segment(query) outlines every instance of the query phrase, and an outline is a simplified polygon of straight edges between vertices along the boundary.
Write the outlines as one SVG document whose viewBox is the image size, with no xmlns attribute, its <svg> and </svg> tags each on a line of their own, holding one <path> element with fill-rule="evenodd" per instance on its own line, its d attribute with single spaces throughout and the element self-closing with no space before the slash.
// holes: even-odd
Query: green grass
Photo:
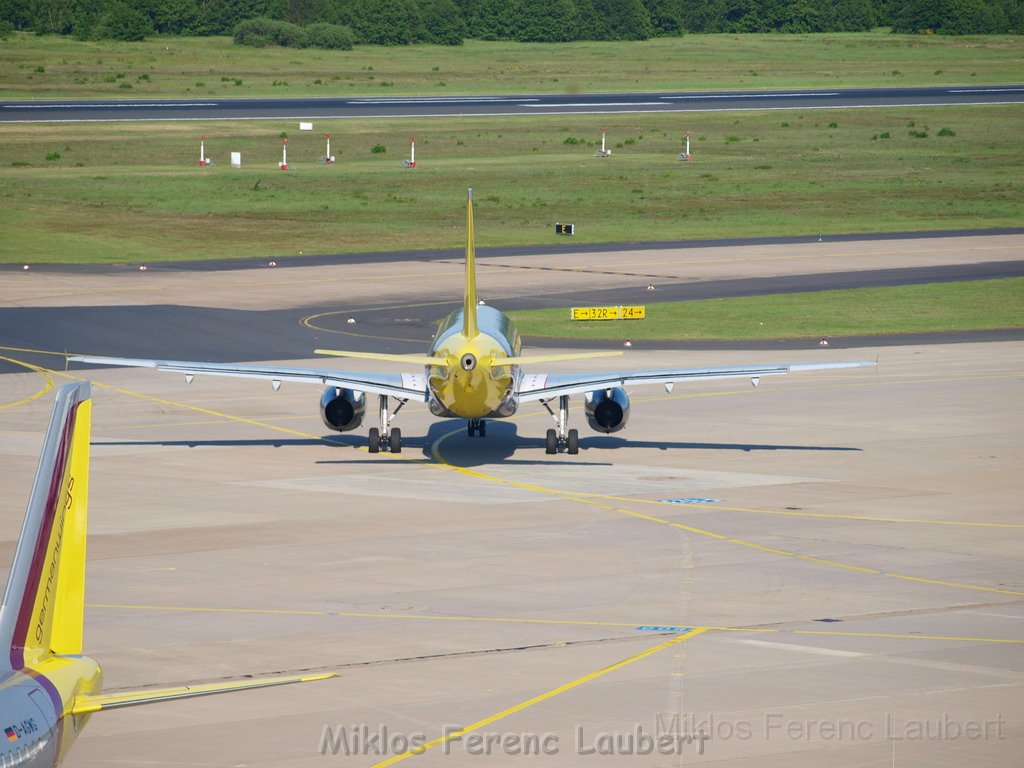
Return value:
<svg viewBox="0 0 1024 768">
<path fill-rule="evenodd" d="M 228 37 L 204 38 L 158 36 L 142 43 L 82 42 L 66 38 L 18 33 L 0 42 L 0 98 L 65 98 L 69 97 L 146 98 L 288 96 L 322 96 L 554 92 L 567 93 L 619 90 L 664 90 L 1013 83 L 1024 82 L 1024 38 L 1017 36 L 949 37 L 874 32 L 812 35 L 749 34 L 741 35 L 694 35 L 637 42 L 595 42 L 548 44 L 470 41 L 460 47 L 418 45 L 402 47 L 359 46 L 348 52 L 235 46 Z"/>
<path fill-rule="evenodd" d="M 478 245 L 564 243 L 553 232 L 554 221 L 574 223 L 580 243 L 1013 226 L 1024 222 L 1024 155 L 1019 137 L 1021 107 L 1003 106 L 790 112 L 550 116 L 528 118 L 456 118 L 397 121 L 344 120 L 315 122 L 316 133 L 298 133 L 296 121 L 4 125 L 0 145 L 0 262 L 122 262 L 456 247 L 462 246 L 465 186 L 476 189 Z M 694 163 L 676 161 L 685 129 L 692 130 Z M 402 170 L 409 135 L 417 135 L 417 170 Z M 605 127 L 614 156 L 603 160 L 592 156 Z M 331 132 L 335 166 L 316 164 L 324 149 L 324 132 Z M 280 172 L 281 133 L 288 134 L 291 172 Z M 217 165 L 197 167 L 200 134 Z M 243 169 L 229 167 L 231 150 L 243 152 Z M 586 144 L 565 144 L 568 137 L 586 139 Z M 927 129 L 928 139 L 909 135 Z M 956 136 L 939 136 L 944 127 Z"/>
<path fill-rule="evenodd" d="M 1024 278 L 774 295 L 647 305 L 647 319 L 626 321 L 569 321 L 569 308 L 513 312 L 509 313 L 525 338 L 548 337 L 576 339 L 642 340 L 742 340 L 954 331 L 1024 327 Z"/>
</svg>

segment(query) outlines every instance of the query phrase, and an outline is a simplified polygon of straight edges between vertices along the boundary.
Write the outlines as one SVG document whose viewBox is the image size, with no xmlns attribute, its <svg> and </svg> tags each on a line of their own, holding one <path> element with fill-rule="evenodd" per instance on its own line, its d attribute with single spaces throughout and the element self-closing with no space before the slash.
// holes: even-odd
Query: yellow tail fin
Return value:
<svg viewBox="0 0 1024 768">
<path fill-rule="evenodd" d="M 58 392 L 0 613 L 0 654 L 8 654 L 11 667 L 17 670 L 47 655 L 81 654 L 84 605 L 84 583 L 91 411 L 89 383 L 76 383 L 63 386 Z"/>
<path fill-rule="evenodd" d="M 473 218 L 472 191 L 471 187 L 468 191 L 467 214 L 466 276 L 465 281 L 464 316 L 463 335 L 468 339 L 472 339 L 478 335 L 477 312 L 477 301 L 475 267 L 475 256 Z"/>
</svg>

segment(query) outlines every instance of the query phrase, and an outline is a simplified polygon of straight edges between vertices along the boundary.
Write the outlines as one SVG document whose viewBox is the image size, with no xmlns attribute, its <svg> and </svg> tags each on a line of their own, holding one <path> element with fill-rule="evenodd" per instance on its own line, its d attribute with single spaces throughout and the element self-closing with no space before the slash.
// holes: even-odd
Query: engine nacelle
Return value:
<svg viewBox="0 0 1024 768">
<path fill-rule="evenodd" d="M 328 387 L 324 392 L 320 401 L 320 414 L 325 425 L 332 430 L 342 432 L 354 430 L 360 426 L 365 415 L 366 401 L 365 393 L 336 387 Z"/>
<path fill-rule="evenodd" d="M 624 428 L 628 420 L 630 409 L 628 394 L 621 388 L 610 388 L 586 393 L 584 407 L 585 413 L 589 426 L 597 432 L 608 433 L 616 432 Z"/>
</svg>

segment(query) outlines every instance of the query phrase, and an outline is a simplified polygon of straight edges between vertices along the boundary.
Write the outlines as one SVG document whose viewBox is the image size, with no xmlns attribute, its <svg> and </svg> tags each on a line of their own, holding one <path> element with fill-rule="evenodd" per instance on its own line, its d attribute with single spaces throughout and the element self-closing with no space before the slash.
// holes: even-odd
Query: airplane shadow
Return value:
<svg viewBox="0 0 1024 768">
<path fill-rule="evenodd" d="M 804 451 L 827 452 L 862 452 L 862 448 L 840 446 L 789 445 L 779 444 L 731 443 L 656 441 L 635 440 L 605 435 L 596 435 L 588 438 L 581 437 L 580 442 L 581 450 L 585 448 L 617 449 L 631 447 L 657 448 L 663 450 L 723 450 L 749 452 L 758 451 Z"/>
<path fill-rule="evenodd" d="M 365 444 L 365 439 L 358 436 L 348 438 L 335 435 L 326 435 L 322 439 L 304 438 L 228 439 L 200 440 L 151 440 L 91 441 L 93 447 L 116 446 L 152 446 L 175 447 L 261 447 L 319 446 L 326 445 L 341 447 L 355 447 Z"/>
<path fill-rule="evenodd" d="M 403 458 L 417 463 L 434 461 L 432 451 L 436 442 L 446 436 L 440 449 L 445 461 L 461 467 L 473 467 L 496 463 L 528 466 L 553 464 L 607 466 L 613 462 L 599 460 L 600 451 L 615 451 L 627 448 L 653 448 L 661 450 L 716 450 L 745 452 L 768 451 L 861 452 L 859 447 L 832 446 L 640 440 L 601 434 L 583 434 L 580 439 L 580 456 L 572 456 L 562 452 L 553 457 L 543 454 L 545 442 L 542 436 L 520 436 L 516 423 L 496 420 L 487 420 L 487 437 L 469 437 L 464 423 L 454 419 L 433 422 L 425 436 L 403 436 Z M 329 434 L 319 439 L 305 438 L 225 439 L 203 440 L 145 440 L 93 441 L 93 446 L 229 447 L 262 447 L 327 446 L 334 448 L 360 448 L 366 445 L 366 436 L 357 432 L 345 434 Z M 382 455 L 379 459 L 362 458 L 317 460 L 316 464 L 359 464 L 392 462 L 393 458 Z M 514 458 L 519 451 L 530 452 L 539 458 Z M 582 457 L 591 451 L 590 460 Z"/>
<path fill-rule="evenodd" d="M 860 448 L 835 446 L 693 442 L 654 440 L 639 440 L 600 434 L 580 434 L 580 456 L 570 456 L 561 451 L 556 457 L 543 456 L 536 460 L 513 459 L 518 450 L 543 452 L 545 442 L 542 436 L 521 436 L 518 432 L 518 425 L 512 422 L 488 420 L 486 438 L 469 437 L 465 428 L 445 440 L 440 449 L 446 461 L 460 466 L 472 467 L 496 462 L 525 465 L 558 463 L 571 464 L 610 465 L 609 461 L 594 460 L 600 457 L 599 451 L 629 448 L 655 448 L 661 450 L 721 450 L 746 452 L 761 451 L 792 451 L 859 452 Z M 437 439 L 451 432 L 457 420 L 433 423 L 428 432 L 423 452 L 425 458 L 432 458 L 430 450 Z M 587 460 L 582 458 L 588 451 L 594 451 Z M 411 447 L 413 441 L 405 441 Z"/>
</svg>

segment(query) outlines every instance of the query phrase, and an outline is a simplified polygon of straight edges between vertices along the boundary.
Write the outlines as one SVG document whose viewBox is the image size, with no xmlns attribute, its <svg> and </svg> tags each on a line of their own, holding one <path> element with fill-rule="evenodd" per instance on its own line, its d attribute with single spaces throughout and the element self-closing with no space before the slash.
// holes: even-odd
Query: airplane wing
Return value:
<svg viewBox="0 0 1024 768">
<path fill-rule="evenodd" d="M 184 373 L 189 383 L 194 375 L 201 374 L 272 380 L 276 388 L 283 381 L 325 384 L 375 394 L 380 394 L 413 401 L 427 402 L 427 387 L 424 373 L 387 373 L 355 372 L 325 369 L 283 368 L 253 365 L 88 356 L 69 356 L 69 361 L 125 367 L 146 367 L 166 371 Z"/>
<path fill-rule="evenodd" d="M 669 369 L 629 371 L 613 371 L 578 374 L 524 374 L 517 385 L 516 397 L 519 402 L 534 401 L 610 388 L 647 384 L 660 384 L 730 378 L 750 378 L 755 385 L 762 376 L 787 374 L 791 372 L 861 367 L 876 365 L 872 360 L 836 363 L 812 363 Z"/>
<path fill-rule="evenodd" d="M 112 693 L 78 693 L 72 703 L 71 714 L 78 715 L 105 710 L 179 699 L 210 695 L 248 689 L 262 688 L 304 682 L 310 682 L 335 677 L 334 673 L 316 675 L 253 679 L 228 683 L 208 684 Z"/>
</svg>

